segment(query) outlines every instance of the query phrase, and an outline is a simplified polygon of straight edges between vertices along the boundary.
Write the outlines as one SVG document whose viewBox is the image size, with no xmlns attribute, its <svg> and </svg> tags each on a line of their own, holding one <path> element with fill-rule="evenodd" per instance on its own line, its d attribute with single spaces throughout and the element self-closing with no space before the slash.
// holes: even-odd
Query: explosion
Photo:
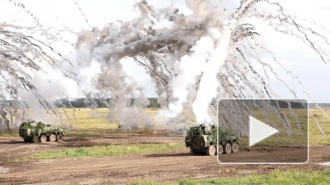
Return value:
<svg viewBox="0 0 330 185">
<path fill-rule="evenodd" d="M 322 33 L 326 32 L 325 28 L 315 26 L 288 13 L 279 2 L 267 0 L 241 0 L 238 7 L 233 10 L 225 10 L 223 1 L 199 0 L 186 0 L 186 4 L 191 10 L 192 14 L 182 14 L 176 7 L 155 8 L 143 0 L 134 5 L 140 10 L 140 15 L 129 21 L 121 21 L 108 23 L 101 29 L 94 28 L 80 32 L 75 47 L 75 59 L 68 60 L 43 41 L 38 40 L 24 32 L 28 28 L 23 28 L 3 23 L 0 28 L 1 60 L 1 74 L 8 84 L 2 86 L 3 90 L 9 93 L 11 98 L 19 100 L 18 91 L 23 86 L 29 91 L 33 92 L 35 96 L 46 109 L 56 110 L 38 93 L 38 89 L 31 84 L 31 76 L 24 69 L 31 71 L 45 70 L 36 62 L 40 60 L 48 63 L 78 84 L 77 88 L 89 97 L 97 97 L 104 100 L 110 96 L 115 107 L 110 113 L 109 118 L 121 122 L 122 127 L 127 129 L 138 128 L 149 128 L 152 124 L 152 120 L 142 108 L 148 103 L 141 86 L 127 76 L 121 63 L 128 59 L 133 60 L 139 65 L 144 67 L 156 85 L 158 100 L 166 110 L 162 110 L 156 118 L 159 125 L 169 128 L 176 128 L 181 127 L 179 123 L 191 124 L 193 117 L 199 122 L 206 121 L 216 122 L 216 106 L 215 102 L 221 98 L 274 98 L 279 97 L 269 84 L 269 76 L 273 75 L 280 82 L 297 98 L 297 94 L 269 63 L 273 62 L 277 64 L 299 84 L 305 94 L 312 99 L 299 79 L 288 70 L 278 61 L 274 53 L 263 44 L 262 40 L 266 38 L 258 32 L 256 24 L 261 22 L 277 32 L 299 39 L 307 45 L 319 56 L 322 61 L 327 62 L 327 55 L 324 48 L 330 46 L 327 37 Z M 136 103 L 130 107 L 131 96 L 136 99 Z M 263 60 L 264 55 L 270 56 L 272 61 Z M 263 73 L 256 69 L 255 64 L 262 68 Z M 86 21 L 89 25 L 87 17 L 82 13 Z M 69 64 L 75 67 L 62 67 Z"/>
</svg>

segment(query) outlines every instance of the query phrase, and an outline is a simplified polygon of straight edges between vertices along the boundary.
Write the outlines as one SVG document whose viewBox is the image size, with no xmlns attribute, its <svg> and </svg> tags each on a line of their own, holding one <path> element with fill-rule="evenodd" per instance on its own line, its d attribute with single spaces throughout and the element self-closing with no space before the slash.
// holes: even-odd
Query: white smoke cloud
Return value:
<svg viewBox="0 0 330 185">
<path fill-rule="evenodd" d="M 196 116 L 197 121 L 200 122 L 206 121 L 211 122 L 208 111 L 209 105 L 213 97 L 217 96 L 217 91 L 218 83 L 216 77 L 220 69 L 223 65 L 227 57 L 230 41 L 232 31 L 232 27 L 228 27 L 220 33 L 216 30 L 211 30 L 210 33 L 217 41 L 218 45 L 215 45 L 215 49 L 212 51 L 210 59 L 207 64 L 203 70 L 203 77 L 200 83 L 200 88 L 197 94 L 196 100 L 193 105 L 193 109 Z"/>
<path fill-rule="evenodd" d="M 122 128 L 149 127 L 150 119 L 140 119 L 135 116 L 143 115 L 141 108 L 146 105 L 147 101 L 144 94 L 144 90 L 139 83 L 129 76 L 123 67 L 123 59 L 130 58 L 143 67 L 151 77 L 156 86 L 158 96 L 163 105 L 168 106 L 168 110 L 161 112 L 166 117 L 177 118 L 184 123 L 193 113 L 198 122 L 214 120 L 214 108 L 209 105 L 212 98 L 227 97 L 266 97 L 274 94 L 269 86 L 263 74 L 268 78 L 270 74 L 279 79 L 295 95 L 295 91 L 288 86 L 284 80 L 280 79 L 271 66 L 260 60 L 259 51 L 264 49 L 267 54 L 266 46 L 258 44 L 256 37 L 260 36 L 253 22 L 248 21 L 252 18 L 265 22 L 274 30 L 283 34 L 300 39 L 305 43 L 312 46 L 322 59 L 327 57 L 326 50 L 315 41 L 325 41 L 325 45 L 329 45 L 325 36 L 311 32 L 310 27 L 294 22 L 291 16 L 287 16 L 282 11 L 282 6 L 276 3 L 262 2 L 266 9 L 259 12 L 256 8 L 257 0 L 235 1 L 235 6 L 227 8 L 228 4 L 222 2 L 207 0 L 187 0 L 186 4 L 192 11 L 188 14 L 182 14 L 174 7 L 156 8 L 144 1 L 137 2 L 135 8 L 141 11 L 139 16 L 129 21 L 121 21 L 107 24 L 101 29 L 93 28 L 89 30 L 80 32 L 77 40 L 75 57 L 71 60 L 73 67 L 66 64 L 57 63 L 54 67 L 59 69 L 54 71 L 45 66 L 44 71 L 51 71 L 45 75 L 41 70 L 34 75 L 32 80 L 39 92 L 49 100 L 65 96 L 77 96 L 83 91 L 92 96 L 111 97 L 115 106 L 113 113 L 115 118 L 123 123 Z M 138 105 L 130 107 L 130 97 L 137 98 Z M 70 73 L 71 80 L 67 79 L 60 73 L 60 69 Z M 257 63 L 264 73 L 256 70 L 251 60 Z M 122 115 L 127 115 L 131 118 L 136 117 L 135 121 L 130 121 Z M 24 52 L 29 50 L 27 46 L 22 46 Z M 18 63 L 15 69 L 23 69 Z M 11 47 L 6 46 L 9 51 L 13 51 Z M 5 65 L 3 69 L 12 69 Z M 300 27 L 299 34 L 296 27 Z M 12 41 L 18 40 L 14 37 Z M 266 72 L 265 68 L 271 72 Z"/>
<path fill-rule="evenodd" d="M 95 85 L 97 82 L 98 75 L 101 73 L 101 68 L 100 70 L 101 64 L 97 62 L 94 60 L 92 60 L 90 64 L 89 62 L 89 65 L 81 68 L 77 71 L 77 80 L 79 84 L 78 89 L 79 90 L 85 91 L 88 92 L 94 92 L 95 86 Z"/>
<path fill-rule="evenodd" d="M 186 100 L 189 92 L 188 87 L 191 84 L 195 82 L 196 76 L 200 75 L 203 69 L 206 64 L 213 46 L 212 39 L 209 37 L 202 37 L 196 44 L 192 49 L 192 55 L 186 55 L 181 58 L 181 61 L 176 63 L 177 67 L 176 67 L 178 75 L 174 78 L 171 84 L 171 88 L 173 89 L 173 96 L 178 100 L 169 104 L 169 111 L 165 114 L 171 117 L 175 117 L 177 115 L 181 112 L 183 108 L 183 104 Z"/>
</svg>

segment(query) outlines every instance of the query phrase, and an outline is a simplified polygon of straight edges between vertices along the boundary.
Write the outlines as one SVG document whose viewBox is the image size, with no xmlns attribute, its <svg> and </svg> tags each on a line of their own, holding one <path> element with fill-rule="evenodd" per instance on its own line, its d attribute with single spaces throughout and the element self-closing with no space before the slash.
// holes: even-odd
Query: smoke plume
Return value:
<svg viewBox="0 0 330 185">
<path fill-rule="evenodd" d="M 57 52 L 48 44 L 24 32 L 27 28 L 4 24 L 0 25 L 0 43 L 1 75 L 9 82 L 1 87 L 14 99 L 20 99 L 18 92 L 25 89 L 34 95 L 43 107 L 51 110 L 57 115 L 58 111 L 46 101 L 46 97 L 39 94 L 52 94 L 41 89 L 46 85 L 37 86 L 45 82 L 33 78 L 32 73 L 43 71 L 52 71 L 35 61 L 41 61 L 52 67 L 71 82 L 77 93 L 82 91 L 87 97 L 111 98 L 113 106 L 109 105 L 109 119 L 118 123 L 123 129 L 148 128 L 153 126 L 152 120 L 143 109 L 148 103 L 141 85 L 127 75 L 123 69 L 121 62 L 129 58 L 145 68 L 155 84 L 159 102 L 165 108 L 155 117 L 159 127 L 178 128 L 182 125 L 205 121 L 216 122 L 216 110 L 214 102 L 222 98 L 273 98 L 278 96 L 269 84 L 269 77 L 273 76 L 291 91 L 294 97 L 298 95 L 286 82 L 261 55 L 265 53 L 272 55 L 273 62 L 278 63 L 286 73 L 291 75 L 294 80 L 299 84 L 304 92 L 309 96 L 299 79 L 277 61 L 275 55 L 263 43 L 263 39 L 267 39 L 260 35 L 254 24 L 256 20 L 265 23 L 276 32 L 291 36 L 304 42 L 326 63 L 328 58 L 325 48 L 330 46 L 323 28 L 314 29 L 309 22 L 300 19 L 285 11 L 282 5 L 274 1 L 250 0 L 241 0 L 238 5 L 227 10 L 228 2 L 206 0 L 187 0 L 186 3 L 193 13 L 185 14 L 181 13 L 179 9 L 173 7 L 155 8 L 146 1 L 142 0 L 135 5 L 140 11 L 140 15 L 129 21 L 110 22 L 101 29 L 95 28 L 83 30 L 79 33 L 75 46 L 74 57 L 67 59 Z M 90 28 L 90 23 L 77 2 L 74 1 Z M 56 94 L 71 93 L 64 90 Z M 131 107 L 131 98 L 136 100 Z M 262 68 L 262 72 L 255 68 Z"/>
</svg>

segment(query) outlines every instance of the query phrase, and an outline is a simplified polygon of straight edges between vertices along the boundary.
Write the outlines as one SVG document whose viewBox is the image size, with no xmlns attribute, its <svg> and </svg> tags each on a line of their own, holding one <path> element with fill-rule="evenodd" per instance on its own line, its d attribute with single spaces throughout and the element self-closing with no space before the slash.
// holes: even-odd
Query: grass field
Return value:
<svg viewBox="0 0 330 185">
<path fill-rule="evenodd" d="M 103 146 L 85 147 L 71 148 L 67 148 L 59 150 L 51 150 L 33 155 L 32 158 L 41 159 L 50 159 L 73 158 L 78 158 L 95 157 L 118 156 L 138 154 L 146 154 L 153 153 L 161 151 L 166 151 L 184 147 L 183 143 L 176 143 L 174 144 L 146 144 L 124 145 L 113 145 Z"/>
<path fill-rule="evenodd" d="M 76 136 L 83 135 L 85 136 L 117 134 L 137 134 L 144 133 L 144 130 L 133 130 L 127 131 L 118 129 L 118 124 L 113 123 L 109 115 L 109 110 L 105 108 L 94 109 L 84 108 L 77 109 L 79 108 L 71 109 L 68 108 L 64 109 L 59 109 L 63 116 L 63 121 L 68 124 L 72 126 L 72 129 L 68 131 L 68 135 Z M 314 109 L 310 109 L 309 124 L 310 144 L 314 145 L 317 144 L 330 144 L 330 119 L 327 119 L 323 112 L 320 110 Z M 17 131 L 13 131 L 9 132 L 0 132 L 0 136 L 8 137 L 13 136 L 17 137 L 18 135 Z M 147 109 L 147 112 L 151 115 L 157 114 L 158 110 L 156 109 Z M 317 123 L 313 117 L 310 117 L 313 113 L 317 120 L 325 135 L 323 135 L 319 128 Z M 330 116 L 330 110 L 325 110 L 325 113 Z M 288 117 L 291 122 L 295 122 L 292 117 L 288 116 Z M 290 140 L 295 138 L 287 138 Z M 64 118 L 67 116 L 69 119 Z M 59 122 L 58 118 L 56 122 Z"/>
<path fill-rule="evenodd" d="M 315 145 L 318 144 L 330 144 L 330 114 L 330 110 L 325 110 L 323 114 L 322 110 L 310 109 L 310 115 L 313 114 L 316 118 L 319 124 L 325 135 L 323 135 L 319 128 L 317 123 L 315 119 L 310 116 L 309 119 L 309 135 L 310 143 Z M 324 113 L 327 115 L 329 116 L 329 120 L 324 114 Z"/>
<path fill-rule="evenodd" d="M 261 184 L 290 184 L 295 185 L 306 184 L 310 184 L 314 185 L 319 184 L 327 184 L 330 180 L 330 169 L 313 171 L 305 169 L 287 170 L 277 170 L 260 173 L 249 172 L 248 174 L 240 173 L 241 169 L 237 168 L 237 172 L 232 175 L 229 171 L 224 173 L 219 171 L 219 174 L 225 177 L 201 179 L 180 180 L 172 182 L 164 182 L 160 183 L 146 180 L 142 181 L 132 182 L 131 185 L 151 185 L 155 184 L 170 185 L 193 185 L 204 184 L 208 185 L 215 184 L 225 184 L 229 185 L 234 184 L 252 185 Z M 86 158 L 99 158 L 116 156 L 130 156 L 157 153 L 167 151 L 176 151 L 186 147 L 183 142 L 179 141 L 172 144 L 137 144 L 105 145 L 86 147 L 67 147 L 55 148 L 41 151 L 37 153 L 32 153 L 22 158 L 17 158 L 15 162 L 37 161 L 47 159 Z M 120 134 L 145 134 L 149 131 L 141 130 L 133 130 L 127 131 L 119 129 L 117 124 L 112 122 L 108 116 L 110 111 L 106 109 L 63 109 L 70 119 L 71 123 L 67 120 L 63 120 L 72 125 L 72 129 L 68 131 L 68 136 L 82 136 L 87 137 L 96 135 L 101 136 Z M 309 113 L 314 115 L 318 121 L 318 124 L 311 115 L 309 118 L 310 128 L 309 137 L 311 145 L 330 144 L 330 121 L 320 110 L 311 109 Z M 295 143 L 302 136 L 283 137 L 270 141 L 276 144 L 281 143 Z M 6 137 L 19 136 L 16 130 L 11 132 L 0 132 L 0 136 Z M 158 109 L 147 109 L 148 112 L 151 116 L 157 114 Z M 319 124 L 325 135 L 323 135 L 318 126 Z M 330 115 L 330 109 L 325 112 Z M 242 142 L 248 143 L 247 139 Z"/>
<path fill-rule="evenodd" d="M 131 185 L 190 185 L 213 185 L 217 184 L 228 185 L 256 185 L 261 184 L 266 185 L 270 185 L 274 184 L 279 185 L 324 185 L 329 184 L 330 180 L 330 170 L 318 171 L 314 171 L 294 170 L 282 171 L 276 170 L 270 173 L 262 175 L 258 174 L 251 175 L 239 177 L 226 177 L 210 179 L 194 180 L 181 180 L 176 182 L 172 182 L 158 183 L 151 181 L 142 181 L 132 182 Z"/>
<path fill-rule="evenodd" d="M 291 110 L 287 108 L 281 108 L 280 110 L 290 123 L 292 133 L 299 133 L 301 128 L 301 132 L 306 133 L 307 131 L 307 121 L 308 117 L 306 113 L 308 109 L 303 108 L 299 109 L 298 108 L 292 109 Z M 267 112 L 267 118 L 269 119 L 265 119 L 265 117 L 262 112 L 259 109 L 254 111 L 255 116 L 261 121 L 267 123 L 271 122 L 270 123 L 271 125 L 276 127 L 282 133 L 286 133 L 286 131 L 283 125 L 282 120 L 278 118 L 280 115 L 274 112 L 268 111 Z M 296 116 L 299 122 L 297 122 L 301 125 L 299 129 L 295 116 Z"/>
</svg>

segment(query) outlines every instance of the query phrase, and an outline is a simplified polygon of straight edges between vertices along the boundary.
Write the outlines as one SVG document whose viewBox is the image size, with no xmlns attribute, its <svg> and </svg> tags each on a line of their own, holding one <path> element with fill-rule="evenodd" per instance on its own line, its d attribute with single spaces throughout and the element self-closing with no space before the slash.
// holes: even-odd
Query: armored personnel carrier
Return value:
<svg viewBox="0 0 330 185">
<path fill-rule="evenodd" d="M 56 127 L 51 125 L 42 123 L 43 122 L 27 121 L 29 122 L 24 122 L 20 125 L 19 130 L 19 136 L 23 138 L 25 142 L 31 142 L 35 143 L 40 142 L 45 142 L 49 141 L 53 142 L 62 140 L 66 132 L 63 128 Z"/>
<path fill-rule="evenodd" d="M 225 154 L 234 153 L 238 151 L 239 142 L 240 138 L 234 135 L 232 131 L 227 130 L 225 131 L 221 129 L 218 130 L 216 126 L 212 124 L 206 125 L 203 123 L 199 125 L 192 127 L 191 128 L 187 130 L 187 134 L 185 138 L 185 141 L 186 147 L 190 147 L 190 149 L 191 153 L 197 155 L 195 154 L 205 153 L 208 155 L 215 155 L 218 151 L 219 153 L 220 154 L 224 153 Z M 216 134 L 219 134 L 219 148 L 217 148 L 217 143 L 218 135 Z"/>
</svg>

